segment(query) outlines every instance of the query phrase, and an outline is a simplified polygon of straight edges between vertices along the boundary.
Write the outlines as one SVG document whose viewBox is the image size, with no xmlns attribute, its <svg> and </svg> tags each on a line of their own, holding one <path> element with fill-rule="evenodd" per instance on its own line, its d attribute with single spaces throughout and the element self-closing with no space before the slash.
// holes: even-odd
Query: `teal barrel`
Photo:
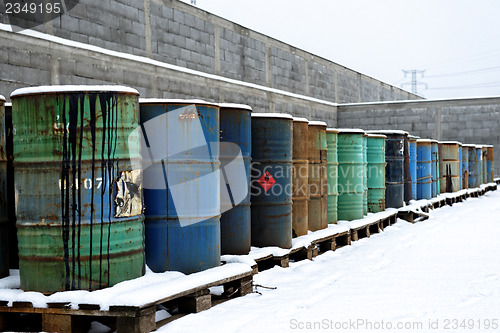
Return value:
<svg viewBox="0 0 500 333">
<path fill-rule="evenodd" d="M 460 178 L 459 174 L 460 170 L 460 164 L 459 147 L 462 143 L 455 141 L 439 141 L 439 152 L 440 182 L 440 189 L 441 193 L 450 193 L 459 191 L 460 187 Z"/>
<path fill-rule="evenodd" d="M 482 175 L 482 145 L 475 145 L 476 159 L 476 187 L 480 187 L 481 184 L 483 184 Z"/>
<path fill-rule="evenodd" d="M 338 171 L 338 220 L 354 220 L 363 218 L 363 197 L 364 193 L 363 174 L 363 135 L 366 133 L 360 129 L 338 129 L 338 160 L 339 164 Z"/>
<path fill-rule="evenodd" d="M 363 137 L 363 190 L 363 214 L 367 216 L 368 210 L 368 202 L 367 195 L 368 191 L 367 178 L 367 135 L 366 133 Z"/>
<path fill-rule="evenodd" d="M 417 199 L 430 199 L 432 195 L 432 140 L 424 139 L 418 139 L 417 142 Z"/>
<path fill-rule="evenodd" d="M 386 208 L 401 208 L 404 204 L 405 165 L 404 150 L 404 141 L 408 134 L 407 132 L 398 130 L 376 130 L 372 131 L 367 131 L 367 133 L 374 134 L 382 134 L 387 136 L 386 143 Z"/>
<path fill-rule="evenodd" d="M 495 175 L 494 174 L 494 146 L 492 145 L 487 145 L 487 182 L 494 182 Z"/>
<path fill-rule="evenodd" d="M 220 165 L 219 152 L 220 132 L 219 105 L 197 100 L 141 99 L 140 104 L 141 131 L 143 136 L 142 161 L 144 171 L 145 237 L 146 263 L 153 272 L 178 271 L 187 274 L 218 266 L 220 262 Z"/>
<path fill-rule="evenodd" d="M 462 190 L 463 188 L 463 162 L 462 157 L 463 152 L 462 143 L 459 143 L 459 151 L 458 155 L 459 159 L 459 189 Z"/>
<path fill-rule="evenodd" d="M 59 291 L 83 289 L 92 290 L 108 287 L 122 281 L 139 277 L 145 273 L 144 256 L 142 187 L 140 164 L 140 144 L 136 133 L 139 125 L 138 92 L 134 89 L 117 86 L 49 86 L 18 89 L 12 93 L 12 111 L 16 208 L 21 289 L 50 293 Z"/>
<path fill-rule="evenodd" d="M 328 193 L 328 224 L 336 224 L 338 220 L 337 208 L 338 204 L 338 144 L 338 130 L 331 128 L 327 128 L 327 171 Z"/>
<path fill-rule="evenodd" d="M 249 253 L 251 245 L 251 227 L 250 194 L 247 187 L 250 182 L 251 154 L 251 114 L 252 110 L 250 106 L 237 104 L 220 104 L 220 158 L 222 175 L 221 176 L 221 192 L 226 189 L 230 196 L 230 200 L 224 200 L 221 194 L 221 216 L 220 220 L 221 238 L 221 254 L 228 254 L 241 255 Z M 235 174 L 243 171 L 234 163 L 243 162 L 244 166 L 244 175 Z M 232 148 L 231 144 L 236 146 Z M 245 192 L 240 194 L 241 190 Z"/>
<path fill-rule="evenodd" d="M 367 185 L 368 189 L 367 196 L 368 212 L 375 213 L 385 210 L 385 164 L 386 166 L 385 157 L 385 141 L 387 137 L 385 135 L 375 134 L 368 134 L 367 139 Z"/>
<path fill-rule="evenodd" d="M 326 133 L 327 123 L 320 121 L 309 121 L 308 126 L 308 145 L 309 175 L 308 179 L 309 187 L 308 216 L 308 227 L 310 231 L 315 231 L 326 228 L 328 224 L 327 183 L 327 150 Z"/>
<path fill-rule="evenodd" d="M 6 118 L 5 107 L 5 97 L 0 94 L 0 189 L 2 189 L 0 193 L 0 278 L 4 277 L 9 275 L 9 248 L 10 250 L 9 233 L 10 228 L 9 221 L 9 207 L 8 188 L 7 184 L 8 180 L 7 176 L 8 168 L 8 156 L 6 134 L 6 126 L 5 122 Z M 12 208 L 14 203 L 10 203 Z"/>
<path fill-rule="evenodd" d="M 417 199 L 417 141 L 420 137 L 409 135 L 408 137 L 409 145 L 410 167 L 411 188 L 412 196 L 413 199 Z"/>
<path fill-rule="evenodd" d="M 466 147 L 468 154 L 467 175 L 467 188 L 473 188 L 477 187 L 476 180 L 476 161 L 477 157 L 476 153 L 475 146 L 474 144 L 467 144 L 463 145 L 464 150 Z"/>
<path fill-rule="evenodd" d="M 251 174 L 252 178 L 251 193 L 251 239 L 252 245 L 257 247 L 274 246 L 285 248 L 291 248 L 292 244 L 292 151 L 293 125 L 293 117 L 287 114 L 271 113 L 252 113 L 252 167 Z"/>
<path fill-rule="evenodd" d="M 461 160 L 462 170 L 462 189 L 467 189 L 468 187 L 468 176 L 469 168 L 468 170 L 469 158 L 469 149 L 467 145 L 463 145 L 462 148 Z"/>
<path fill-rule="evenodd" d="M 439 166 L 438 141 L 436 140 L 431 140 L 431 148 L 432 170 L 432 197 L 438 197 L 436 196 L 440 193 L 439 184 Z"/>
<path fill-rule="evenodd" d="M 306 235 L 308 232 L 308 217 L 309 189 L 308 176 L 309 172 L 308 149 L 308 125 L 309 121 L 305 118 L 293 117 L 293 150 L 292 155 L 293 164 L 292 175 L 292 198 L 293 202 L 292 209 L 292 228 L 294 237 Z"/>
</svg>

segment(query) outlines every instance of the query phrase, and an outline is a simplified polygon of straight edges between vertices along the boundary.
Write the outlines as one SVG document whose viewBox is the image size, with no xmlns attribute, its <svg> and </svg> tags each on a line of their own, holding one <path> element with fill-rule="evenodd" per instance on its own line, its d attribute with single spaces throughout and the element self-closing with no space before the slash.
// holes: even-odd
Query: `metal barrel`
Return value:
<svg viewBox="0 0 500 333">
<path fill-rule="evenodd" d="M 439 193 L 440 192 L 439 185 L 438 181 L 439 181 L 439 157 L 438 141 L 436 140 L 431 140 L 431 149 L 432 171 L 432 192 L 431 196 L 436 197 Z"/>
<path fill-rule="evenodd" d="M 480 187 L 481 184 L 483 184 L 482 173 L 482 145 L 475 145 L 476 159 L 476 187 Z"/>
<path fill-rule="evenodd" d="M 293 126 L 293 117 L 287 114 L 269 113 L 252 113 L 252 155 L 251 218 L 251 237 L 252 245 L 257 247 L 274 246 L 285 248 L 291 248 L 292 244 L 292 152 Z"/>
<path fill-rule="evenodd" d="M 469 170 L 468 166 L 469 162 L 469 149 L 467 145 L 463 145 L 462 148 L 462 152 L 461 157 L 462 157 L 461 161 L 462 167 L 462 189 L 467 189 L 468 187 L 468 174 Z"/>
<path fill-rule="evenodd" d="M 467 148 L 468 155 L 467 172 L 467 188 L 474 188 L 477 186 L 476 183 L 476 162 L 477 156 L 475 150 L 475 145 L 471 144 L 462 145 L 464 149 Z"/>
<path fill-rule="evenodd" d="M 459 147 L 460 143 L 456 141 L 439 141 L 439 157 L 440 179 L 440 189 L 441 193 L 446 193 L 457 192 L 460 188 L 460 178 L 459 174 L 460 170 L 460 164 Z"/>
<path fill-rule="evenodd" d="M 331 128 L 327 128 L 327 167 L 328 197 L 327 201 L 328 211 L 328 223 L 336 224 L 338 220 L 338 216 L 337 212 L 338 208 L 338 154 L 338 130 Z"/>
<path fill-rule="evenodd" d="M 363 196 L 364 192 L 363 175 L 363 135 L 366 133 L 360 129 L 338 129 L 338 159 L 339 163 L 338 174 L 338 220 L 354 220 L 363 218 Z"/>
<path fill-rule="evenodd" d="M 367 176 L 367 134 L 364 134 L 363 137 L 363 214 L 367 216 L 368 210 L 368 201 L 367 194 L 368 193 Z"/>
<path fill-rule="evenodd" d="M 492 145 L 487 145 L 487 182 L 494 182 L 495 175 L 494 172 L 494 146 Z"/>
<path fill-rule="evenodd" d="M 459 151 L 458 155 L 459 159 L 459 190 L 462 190 L 463 188 L 463 165 L 462 156 L 463 152 L 462 143 L 459 143 Z"/>
<path fill-rule="evenodd" d="M 404 140 L 408 133 L 404 131 L 394 130 L 378 130 L 374 131 L 366 131 L 370 133 L 382 134 L 387 136 L 386 145 L 386 208 L 401 208 L 404 204 L 404 185 L 405 181 L 404 160 Z"/>
<path fill-rule="evenodd" d="M 384 135 L 372 134 L 368 134 L 367 139 L 367 185 L 368 189 L 367 196 L 368 212 L 375 213 L 380 212 L 385 210 L 385 169 L 386 165 L 385 158 L 385 141 L 387 137 Z"/>
<path fill-rule="evenodd" d="M 328 225 L 328 206 L 327 202 L 328 198 L 327 194 L 328 190 L 327 175 L 327 148 L 326 133 L 327 123 L 319 121 L 310 121 L 308 129 L 308 139 L 309 181 L 308 221 L 308 226 L 309 230 L 314 231 L 326 228 Z"/>
<path fill-rule="evenodd" d="M 145 272 L 144 255 L 142 187 L 140 167 L 140 145 L 136 135 L 139 124 L 138 93 L 135 89 L 117 86 L 48 86 L 18 89 L 12 93 L 12 111 L 16 208 L 19 257 L 20 289 L 48 293 L 67 290 L 85 289 L 92 290 L 111 286 L 119 282 L 141 276 Z"/>
<path fill-rule="evenodd" d="M 292 159 L 293 163 L 292 176 L 292 232 L 294 237 L 305 235 L 308 233 L 308 203 L 309 199 L 308 166 L 309 163 L 308 158 L 308 120 L 305 118 L 293 118 L 293 146 Z"/>
<path fill-rule="evenodd" d="M 178 271 L 188 274 L 220 265 L 220 218 L 219 129 L 219 105 L 196 100 L 140 99 L 141 128 L 143 139 L 142 159 L 144 174 L 145 230 L 146 262 L 153 272 Z"/>
<path fill-rule="evenodd" d="M 482 147 L 481 154 L 482 152 L 481 170 L 482 174 L 481 175 L 482 183 L 484 184 L 488 183 L 487 176 L 487 147 L 486 145 L 482 145 Z"/>
<path fill-rule="evenodd" d="M 404 200 L 407 204 L 408 202 L 413 199 L 417 199 L 412 195 L 412 183 L 411 178 L 410 161 L 410 157 L 409 136 L 407 132 L 404 136 L 404 153 L 403 151 L 404 157 Z"/>
<path fill-rule="evenodd" d="M 412 197 L 413 199 L 417 199 L 417 139 L 419 139 L 419 137 L 409 135 L 409 143 L 410 165 L 410 171 L 411 181 Z"/>
<path fill-rule="evenodd" d="M 14 174 L 13 162 L 14 158 L 13 153 L 13 139 L 12 116 L 12 103 L 5 103 L 5 132 L 6 140 L 7 162 L 7 196 L 8 218 L 9 221 L 8 226 L 8 241 L 9 245 L 8 249 L 9 257 L 9 267 L 12 269 L 19 269 L 19 264 L 17 234 L 16 224 L 15 201 Z"/>
<path fill-rule="evenodd" d="M 251 154 L 251 114 L 252 110 L 250 106 L 237 104 L 220 104 L 220 158 L 222 174 L 220 178 L 221 182 L 221 193 L 230 193 L 232 200 L 224 200 L 221 194 L 221 216 L 220 220 L 221 238 L 221 254 L 243 255 L 249 253 L 251 246 L 251 225 L 250 194 L 247 187 L 250 182 Z M 244 174 L 235 176 L 232 171 L 239 172 L 237 162 L 242 162 L 244 166 Z M 229 145 L 236 145 L 235 148 Z"/>
<path fill-rule="evenodd" d="M 6 137 L 5 110 L 5 103 L 6 101 L 4 96 L 0 95 L 0 190 L 1 188 L 0 195 L 1 196 L 0 203 L 0 278 L 4 277 L 9 275 L 9 251 L 10 247 L 9 236 L 9 208 L 7 184 L 8 178 L 7 179 L 8 165 L 8 157 Z"/>
<path fill-rule="evenodd" d="M 432 154 L 432 140 L 423 139 L 419 139 L 417 142 L 417 199 L 430 199 L 432 196 Z"/>
</svg>

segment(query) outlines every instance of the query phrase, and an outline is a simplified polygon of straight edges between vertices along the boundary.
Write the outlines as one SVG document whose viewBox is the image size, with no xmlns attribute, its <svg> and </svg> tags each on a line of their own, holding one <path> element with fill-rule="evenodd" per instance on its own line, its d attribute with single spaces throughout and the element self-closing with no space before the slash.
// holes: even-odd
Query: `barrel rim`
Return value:
<svg viewBox="0 0 500 333">
<path fill-rule="evenodd" d="M 113 92 L 134 94 L 139 95 L 139 93 L 136 89 L 129 87 L 121 85 L 48 85 L 46 86 L 39 86 L 19 88 L 13 91 L 10 96 L 12 98 L 23 96 L 32 95 L 46 94 L 59 93 L 86 93 L 109 92 Z"/>
<path fill-rule="evenodd" d="M 308 123 L 309 126 L 322 126 L 326 127 L 328 126 L 326 122 L 321 121 L 317 121 L 314 120 L 310 121 Z"/>
<path fill-rule="evenodd" d="M 422 138 L 419 136 L 417 136 L 411 135 L 409 133 L 408 138 L 410 140 L 417 140 Z"/>
<path fill-rule="evenodd" d="M 448 145 L 462 145 L 462 143 L 457 141 L 439 141 L 439 144 Z"/>
<path fill-rule="evenodd" d="M 337 128 L 338 133 L 347 134 L 351 133 L 352 134 L 365 134 L 365 131 L 363 129 L 351 128 Z"/>
<path fill-rule="evenodd" d="M 245 104 L 231 103 L 219 103 L 219 106 L 222 110 L 222 108 L 233 109 L 237 109 L 246 110 L 251 112 L 253 111 L 251 106 Z"/>
<path fill-rule="evenodd" d="M 0 95 L 0 101 L 4 101 L 5 103 L 6 99 L 3 95 L 2 95 Z"/>
<path fill-rule="evenodd" d="M 12 107 L 12 103 L 10 102 L 5 102 L 4 105 L 6 107 Z"/>
<path fill-rule="evenodd" d="M 387 139 L 387 136 L 386 136 L 382 134 L 371 134 L 369 133 L 365 135 L 369 138 L 380 138 Z"/>
<path fill-rule="evenodd" d="M 302 122 L 309 123 L 309 120 L 307 118 L 299 117 L 293 117 L 293 121 L 296 122 Z"/>
<path fill-rule="evenodd" d="M 475 148 L 478 149 L 482 149 L 484 145 L 476 144 L 475 143 Z"/>
<path fill-rule="evenodd" d="M 417 139 L 417 141 L 416 139 L 417 143 L 434 143 L 432 142 L 437 140 L 428 139 Z"/>
<path fill-rule="evenodd" d="M 367 130 L 366 133 L 373 134 L 390 134 L 405 135 L 409 135 L 409 132 L 401 130 Z"/>
<path fill-rule="evenodd" d="M 474 144 L 463 144 L 463 147 L 471 148 L 475 148 L 477 146 Z"/>
<path fill-rule="evenodd" d="M 483 147 L 490 148 L 494 148 L 494 145 L 486 144 L 488 145 L 483 145 Z"/>
<path fill-rule="evenodd" d="M 252 118 L 275 118 L 288 119 L 293 120 L 293 116 L 289 114 L 283 113 L 252 113 Z"/>
<path fill-rule="evenodd" d="M 325 130 L 329 133 L 337 133 L 337 134 L 339 133 L 338 129 L 334 128 L 328 128 Z"/>
<path fill-rule="evenodd" d="M 139 104 L 147 105 L 162 104 L 167 105 L 165 104 L 172 105 L 204 105 L 208 106 L 219 107 L 219 104 L 217 103 L 208 102 L 203 100 L 197 99 L 169 99 L 149 98 L 139 98 Z"/>
</svg>

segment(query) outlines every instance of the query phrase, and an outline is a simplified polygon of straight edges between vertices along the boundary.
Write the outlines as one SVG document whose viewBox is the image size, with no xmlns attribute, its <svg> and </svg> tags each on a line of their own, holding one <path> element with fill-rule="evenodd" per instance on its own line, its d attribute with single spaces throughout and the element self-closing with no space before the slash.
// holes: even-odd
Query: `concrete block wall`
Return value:
<svg viewBox="0 0 500 333">
<path fill-rule="evenodd" d="M 423 138 L 430 138 L 443 141 L 454 140 L 467 144 L 491 144 L 495 146 L 495 174 L 500 176 L 500 97 L 492 97 L 488 98 L 466 98 L 446 100 L 433 100 L 368 103 L 337 105 L 337 121 L 339 127 L 351 127 L 367 129 L 398 129 L 407 131 Z"/>
<path fill-rule="evenodd" d="M 324 101 L 342 103 L 402 99 L 417 99 L 421 98 L 406 91 L 393 87 L 332 62 L 262 34 L 256 32 L 177 0 L 80 0 L 79 4 L 65 14 L 43 25 L 37 26 L 34 30 L 66 39 L 136 56 L 140 56 L 177 66 L 305 96 Z M 134 83 L 134 87 L 147 91 L 147 97 L 176 96 L 181 94 L 191 97 L 219 100 L 220 96 L 214 94 L 211 88 L 194 83 L 189 87 L 178 84 L 175 77 L 165 78 L 153 73 L 145 73 L 129 78 L 131 70 L 116 65 L 104 68 L 97 58 L 87 63 L 69 54 L 62 54 L 50 49 L 44 54 L 40 54 L 37 43 L 26 43 L 21 50 L 10 47 L 10 35 L 5 35 L 1 42 L 8 49 L 2 48 L 3 65 L 0 71 L 0 81 L 1 93 L 7 96 L 18 86 L 45 84 L 95 82 L 104 81 L 117 84 Z M 290 109 L 284 105 L 268 101 L 266 109 L 272 108 L 278 112 Z M 0 23 L 8 23 L 8 17 L 0 13 Z M 102 73 L 110 74 L 105 78 Z"/>
</svg>

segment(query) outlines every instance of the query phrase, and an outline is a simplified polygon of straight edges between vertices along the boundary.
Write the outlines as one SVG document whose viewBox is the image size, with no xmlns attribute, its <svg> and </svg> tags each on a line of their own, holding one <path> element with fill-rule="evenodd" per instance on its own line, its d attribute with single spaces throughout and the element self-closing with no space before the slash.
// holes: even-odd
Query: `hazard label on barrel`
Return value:
<svg viewBox="0 0 500 333">
<path fill-rule="evenodd" d="M 266 194 L 267 192 L 276 182 L 276 181 L 267 170 L 258 180 L 259 185 L 265 190 Z"/>
</svg>

